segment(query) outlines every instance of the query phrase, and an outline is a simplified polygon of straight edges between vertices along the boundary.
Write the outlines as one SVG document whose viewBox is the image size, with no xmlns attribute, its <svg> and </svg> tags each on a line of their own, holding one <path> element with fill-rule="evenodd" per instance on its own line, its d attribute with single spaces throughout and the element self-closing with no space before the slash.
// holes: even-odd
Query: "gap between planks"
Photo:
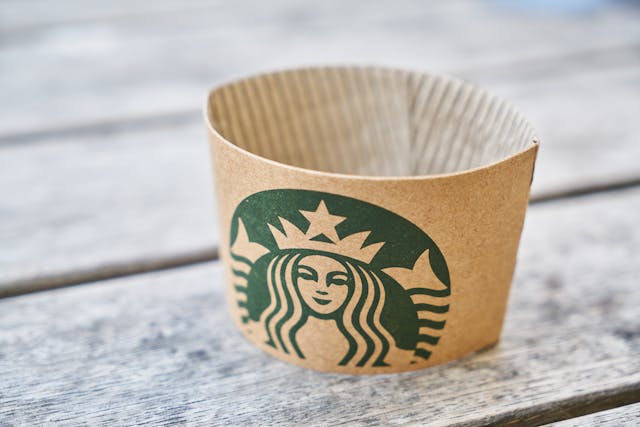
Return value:
<svg viewBox="0 0 640 427">
<path fill-rule="evenodd" d="M 0 298 L 4 298 L 53 289 L 86 284 L 116 278 L 157 271 L 189 266 L 200 263 L 215 261 L 219 259 L 219 252 L 217 247 L 213 246 L 167 256 L 147 257 L 106 264 L 97 268 L 83 269 L 19 280 L 4 284 L 0 290 Z M 530 205 L 559 201 L 602 193 L 625 190 L 640 186 L 640 176 L 617 181 L 544 193 L 531 197 Z"/>
<path fill-rule="evenodd" d="M 0 298 L 3 298 L 60 288 L 91 283 L 116 278 L 188 266 L 217 260 L 219 256 L 217 247 L 208 247 L 177 254 L 164 256 L 138 258 L 133 260 L 110 263 L 96 268 L 73 270 L 61 273 L 36 277 L 7 283 L 0 290 Z"/>
<path fill-rule="evenodd" d="M 640 383 L 634 383 L 621 388 L 614 388 L 594 394 L 586 393 L 574 396 L 554 402 L 553 405 L 545 404 L 534 405 L 519 413 L 517 418 L 513 418 L 511 413 L 506 413 L 482 419 L 482 425 L 527 426 L 547 424 L 567 420 L 640 402 Z M 468 423 L 456 423 L 451 426 L 461 426 L 468 425 Z"/>
<path fill-rule="evenodd" d="M 640 420 L 640 403 L 636 403 L 600 411 L 564 421 L 554 424 L 555 427 L 572 427 L 595 426 L 608 426 L 637 425 Z"/>
</svg>

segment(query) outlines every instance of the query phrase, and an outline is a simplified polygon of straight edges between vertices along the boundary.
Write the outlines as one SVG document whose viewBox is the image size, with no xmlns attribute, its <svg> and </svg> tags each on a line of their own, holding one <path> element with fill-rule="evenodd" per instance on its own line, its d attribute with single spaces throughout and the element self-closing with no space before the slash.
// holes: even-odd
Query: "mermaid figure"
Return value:
<svg viewBox="0 0 640 427">
<path fill-rule="evenodd" d="M 408 289 L 392 276 L 405 277 L 409 269 L 393 269 L 377 270 L 369 265 L 385 242 L 377 242 L 364 246 L 371 231 L 362 231 L 340 238 L 335 228 L 345 217 L 330 214 L 324 201 L 320 201 L 316 211 L 298 211 L 310 222 L 307 230 L 303 231 L 287 219 L 279 217 L 280 228 L 267 224 L 277 246 L 277 250 L 270 251 L 259 243 L 251 242 L 240 217 L 237 237 L 231 249 L 235 289 L 240 298 L 238 304 L 243 314 L 242 322 L 260 331 L 266 345 L 284 353 L 303 359 L 310 357 L 309 352 L 328 351 L 317 344 L 304 347 L 302 338 L 305 327 L 330 322 L 346 344 L 329 350 L 344 349 L 336 361 L 339 366 L 372 367 L 389 366 L 388 355 L 401 353 L 427 360 L 431 353 L 428 346 L 437 344 L 439 337 L 424 333 L 424 326 L 441 329 L 445 322 L 426 318 L 437 316 L 444 306 L 415 302 L 428 296 L 423 289 Z M 421 258 L 428 260 L 428 249 Z"/>
</svg>

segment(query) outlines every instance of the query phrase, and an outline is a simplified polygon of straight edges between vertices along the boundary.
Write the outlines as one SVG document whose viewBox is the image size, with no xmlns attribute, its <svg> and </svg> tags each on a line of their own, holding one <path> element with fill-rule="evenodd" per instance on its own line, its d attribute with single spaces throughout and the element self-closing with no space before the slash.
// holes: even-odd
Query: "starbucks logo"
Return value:
<svg viewBox="0 0 640 427">
<path fill-rule="evenodd" d="M 386 209 L 349 197 L 313 191 L 284 189 L 260 192 L 249 196 L 238 205 L 232 219 L 231 230 L 231 270 L 241 321 L 247 332 L 275 350 L 300 359 L 334 361 L 337 366 L 378 367 L 417 363 L 429 359 L 440 339 L 449 309 L 450 279 L 444 256 L 427 234 L 409 221 Z"/>
</svg>

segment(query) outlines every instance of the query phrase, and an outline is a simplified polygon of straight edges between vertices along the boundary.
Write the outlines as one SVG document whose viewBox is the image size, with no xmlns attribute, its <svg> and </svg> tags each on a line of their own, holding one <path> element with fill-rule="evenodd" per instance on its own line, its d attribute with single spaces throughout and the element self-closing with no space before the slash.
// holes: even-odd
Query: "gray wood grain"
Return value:
<svg viewBox="0 0 640 427">
<path fill-rule="evenodd" d="M 450 364 L 419 372 L 394 375 L 358 377 L 319 373 L 298 368 L 273 359 L 248 344 L 232 326 L 224 301 L 220 267 L 212 263 L 1 300 L 0 307 L 0 417 L 7 425 L 55 423 L 77 424 L 170 424 L 181 423 L 251 425 L 259 424 L 442 425 L 461 423 L 474 425 L 488 423 L 541 424 L 587 413 L 635 401 L 640 393 L 640 320 L 637 309 L 640 304 L 640 251 L 640 230 L 637 213 L 640 206 L 640 190 L 635 189 L 568 201 L 537 205 L 528 213 L 502 340 L 498 346 Z"/>
<path fill-rule="evenodd" d="M 6 147 L 0 151 L 0 281 L 6 283 L 23 277 L 35 277 L 68 270 L 96 270 L 125 259 L 141 262 L 206 249 L 217 239 L 216 214 L 213 208 L 209 154 L 202 128 L 191 126 L 178 126 L 169 128 L 102 135 L 92 138 L 85 137 L 74 140 L 55 140 L 28 147 L 16 146 Z"/>
<path fill-rule="evenodd" d="M 481 81 L 482 85 L 509 100 L 522 111 L 537 129 L 542 140 L 534 178 L 533 193 L 540 197 L 569 188 L 574 188 L 640 177 L 640 168 L 634 159 L 640 158 L 640 147 L 638 143 L 638 122 L 634 115 L 634 111 L 640 110 L 640 50 L 617 66 L 607 65 L 587 61 L 575 63 L 575 68 L 568 68 L 556 75 L 548 68 L 538 65 L 534 72 L 540 73 L 535 77 L 518 72 L 518 78 L 509 78 L 496 71 L 479 75 L 477 80 Z"/>
<path fill-rule="evenodd" d="M 189 111 L 200 105 L 203 91 L 213 84 L 247 72 L 311 63 L 342 62 L 382 63 L 452 72 L 480 66 L 490 68 L 517 61 L 562 63 L 566 58 L 584 51 L 602 51 L 640 44 L 640 34 L 634 9 L 622 2 L 604 8 L 596 4 L 573 10 L 550 4 L 544 9 L 501 2 L 480 2 L 466 1 L 425 3 L 419 0 L 403 0 L 392 2 L 351 1 L 293 2 L 282 0 L 266 2 L 252 1 L 207 3 L 190 1 L 183 6 L 167 2 L 86 2 L 68 0 L 55 6 L 43 1 L 11 1 L 2 7 L 0 61 L 3 65 L 0 77 L 4 101 L 0 107 L 0 134 L 13 135 L 70 127 L 89 122 Z"/>
<path fill-rule="evenodd" d="M 640 403 L 620 407 L 559 422 L 552 425 L 558 427 L 608 426 L 636 426 L 640 424 Z"/>
<path fill-rule="evenodd" d="M 204 260 L 218 242 L 209 157 L 199 113 L 193 120 L 152 124 L 139 128 L 122 128 L 96 134 L 54 135 L 37 143 L 6 145 L 0 148 L 0 261 L 0 296 L 146 270 L 146 266 L 176 265 L 177 260 Z M 592 68 L 579 61 L 565 70 L 574 77 L 569 81 L 561 74 L 553 74 L 554 65 L 537 68 L 540 72 L 523 80 L 521 71 L 512 75 L 508 72 L 478 70 L 478 80 L 483 80 L 488 88 L 514 101 L 533 121 L 542 135 L 542 144 L 536 169 L 533 192 L 536 197 L 639 177 L 640 144 L 635 143 L 640 127 L 635 115 L 640 108 L 640 59 L 629 57 L 598 66 L 592 55 L 585 59 Z"/>
<path fill-rule="evenodd" d="M 634 110 L 638 110 L 638 30 L 631 11 L 625 7 L 601 8 L 571 12 L 557 8 L 536 13 L 503 4 L 467 2 L 439 2 L 426 7 L 416 0 L 397 2 L 326 2 L 298 5 L 286 1 L 221 3 L 145 1 L 124 4 L 68 0 L 54 6 L 45 1 L 6 1 L 0 11 L 1 59 L 0 84 L 5 102 L 0 106 L 0 241 L 0 295 L 63 285 L 210 258 L 217 240 L 215 214 L 199 110 L 204 87 L 242 72 L 311 61 L 370 61 L 457 72 L 515 101 L 539 126 L 543 140 L 534 193 L 542 197 L 619 180 L 626 182 L 637 178 Z M 602 151 L 603 140 L 612 148 Z"/>
</svg>

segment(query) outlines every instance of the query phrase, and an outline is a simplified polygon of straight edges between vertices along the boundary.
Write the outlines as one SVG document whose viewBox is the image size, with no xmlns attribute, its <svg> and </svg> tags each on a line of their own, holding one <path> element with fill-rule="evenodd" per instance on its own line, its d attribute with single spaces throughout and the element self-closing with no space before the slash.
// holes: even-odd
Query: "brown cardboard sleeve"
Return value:
<svg viewBox="0 0 640 427">
<path fill-rule="evenodd" d="M 247 338 L 270 355 L 307 368 L 355 374 L 386 373 L 418 369 L 450 361 L 496 343 L 500 337 L 538 146 L 534 131 L 522 116 L 503 101 L 458 79 L 416 72 L 372 67 L 319 67 L 266 74 L 220 86 L 209 93 L 205 112 L 213 161 L 221 234 L 220 251 L 226 274 L 229 304 L 234 319 Z"/>
</svg>

